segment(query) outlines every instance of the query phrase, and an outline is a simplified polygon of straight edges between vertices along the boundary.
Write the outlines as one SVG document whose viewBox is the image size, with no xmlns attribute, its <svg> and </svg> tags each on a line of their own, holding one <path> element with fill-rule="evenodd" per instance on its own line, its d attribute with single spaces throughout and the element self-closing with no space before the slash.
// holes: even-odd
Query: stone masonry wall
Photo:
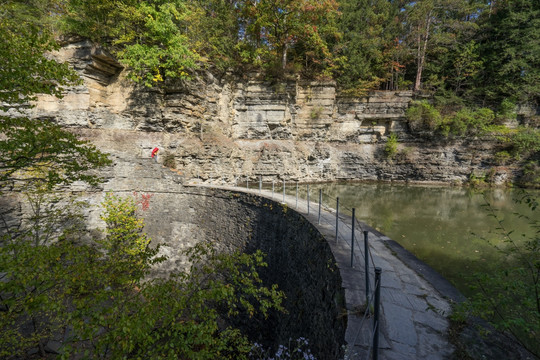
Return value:
<svg viewBox="0 0 540 360">
<path fill-rule="evenodd" d="M 344 297 L 340 276 L 330 249 L 322 235 L 297 213 L 288 209 L 277 202 L 241 193 L 206 190 L 202 196 L 191 196 L 189 201 L 195 211 L 191 217 L 193 224 L 199 224 L 198 230 L 204 233 L 205 239 L 211 239 L 222 246 L 250 251 L 261 249 L 267 256 L 268 267 L 259 271 L 266 284 L 277 284 L 286 294 L 285 306 L 287 314 L 272 313 L 268 320 L 253 319 L 248 322 L 249 333 L 256 334 L 254 340 L 273 339 L 275 344 L 289 345 L 290 339 L 307 338 L 312 352 L 320 359 L 335 359 L 341 357 L 347 320 L 344 316 Z"/>
<path fill-rule="evenodd" d="M 346 325 L 345 298 L 338 269 L 328 244 L 319 232 L 301 216 L 278 203 L 251 195 L 240 193 L 188 187 L 173 189 L 168 193 L 154 191 L 146 192 L 152 194 L 150 209 L 144 215 L 147 220 L 145 229 L 151 237 L 153 244 L 161 244 L 160 254 L 170 257 L 154 271 L 158 276 L 187 266 L 187 259 L 182 252 L 201 241 L 211 241 L 219 250 L 228 252 L 238 250 L 250 252 L 260 248 L 266 255 L 267 268 L 260 269 L 259 274 L 266 285 L 277 284 L 285 294 L 284 306 L 286 313 L 272 312 L 267 320 L 258 316 L 243 321 L 240 325 L 255 341 L 269 346 L 288 345 L 291 339 L 305 338 L 309 340 L 309 348 L 318 359 L 336 359 L 341 357 Z"/>
</svg>

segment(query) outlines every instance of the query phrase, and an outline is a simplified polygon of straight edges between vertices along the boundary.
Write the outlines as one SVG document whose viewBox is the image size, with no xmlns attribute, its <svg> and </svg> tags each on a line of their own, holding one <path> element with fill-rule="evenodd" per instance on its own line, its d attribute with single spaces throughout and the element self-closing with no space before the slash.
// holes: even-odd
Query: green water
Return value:
<svg viewBox="0 0 540 360">
<path fill-rule="evenodd" d="M 335 198 L 340 197 L 340 209 L 355 208 L 357 218 L 373 227 L 399 243 L 420 259 L 435 269 L 466 295 L 470 293 L 469 285 L 470 281 L 469 276 L 475 272 L 488 272 L 495 267 L 500 266 L 504 256 L 494 245 L 505 246 L 504 238 L 496 228 L 500 226 L 495 218 L 489 215 L 486 206 L 486 201 L 496 210 L 496 214 L 507 230 L 514 230 L 513 239 L 523 239 L 522 234 L 532 235 L 533 231 L 526 220 L 515 215 L 517 213 L 540 216 L 540 211 L 533 212 L 524 204 L 517 204 L 512 200 L 520 195 L 520 191 L 508 189 L 487 190 L 484 194 L 464 188 L 381 184 L 341 184 L 310 184 L 310 196 L 312 201 L 318 202 L 319 188 L 323 189 L 323 204 L 335 207 Z M 305 199 L 306 193 L 305 185 L 300 185 L 300 195 Z M 537 197 L 540 193 L 534 192 Z"/>
</svg>

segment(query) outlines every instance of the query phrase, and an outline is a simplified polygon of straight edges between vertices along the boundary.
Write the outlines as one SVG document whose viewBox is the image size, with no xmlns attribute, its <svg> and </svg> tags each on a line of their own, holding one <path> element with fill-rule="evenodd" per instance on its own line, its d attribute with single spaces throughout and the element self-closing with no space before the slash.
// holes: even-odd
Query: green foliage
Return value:
<svg viewBox="0 0 540 360">
<path fill-rule="evenodd" d="M 371 1 L 335 0 L 270 0 L 266 1 L 222 0 L 197 1 L 175 0 L 129 1 L 34 0 L 26 2 L 3 1 L 1 38 L 6 39 L 1 45 L 7 55 L 26 54 L 23 58 L 36 59 L 36 53 L 25 53 L 28 43 L 38 43 L 49 49 L 50 32 L 57 31 L 85 36 L 106 46 L 128 67 L 132 79 L 148 86 L 157 86 L 162 80 L 174 78 L 187 79 L 202 65 L 222 71 L 234 69 L 262 71 L 273 78 L 292 73 L 314 78 L 334 78 L 347 95 L 361 95 L 372 89 L 396 90 L 410 87 L 440 96 L 460 97 L 465 105 L 486 104 L 495 110 L 504 99 L 511 98 L 517 103 L 538 102 L 539 62 L 538 6 L 535 0 L 489 2 L 458 0 L 451 1 L 433 0 L 396 2 L 380 0 Z M 50 72 L 47 61 L 31 62 L 33 66 L 6 68 L 0 79 L 23 88 L 27 82 L 18 82 L 19 74 L 26 77 L 34 87 L 38 82 L 46 92 L 47 82 L 41 82 L 39 77 Z M 66 71 L 64 80 L 71 75 Z"/>
<path fill-rule="evenodd" d="M 22 117 L 0 117 L 0 133 L 5 135 L 0 141 L 0 151 L 3 155 L 0 161 L 0 190 L 15 178 L 20 182 L 27 183 L 39 181 L 47 183 L 48 188 L 52 188 L 60 184 L 67 184 L 77 181 L 85 181 L 95 186 L 100 180 L 99 176 L 88 171 L 107 165 L 111 163 L 107 156 L 96 149 L 96 147 L 87 141 L 79 140 L 76 136 L 53 123 L 45 120 L 35 120 Z"/>
<path fill-rule="evenodd" d="M 37 93 L 59 96 L 62 94 L 62 86 L 76 84 L 78 79 L 74 71 L 70 70 L 67 64 L 60 64 L 44 55 L 44 53 L 58 49 L 59 45 L 53 39 L 52 29 L 46 23 L 46 14 L 44 8 L 50 7 L 54 9 L 56 1 L 35 1 L 26 2 L 14 1 L 1 1 L 0 6 L 0 64 L 0 110 L 5 111 L 10 108 L 15 107 L 28 106 L 28 102 L 35 99 Z"/>
<path fill-rule="evenodd" d="M 310 118 L 313 120 L 319 119 L 322 114 L 324 110 L 325 109 L 321 106 L 317 106 L 313 107 L 310 113 Z"/>
<path fill-rule="evenodd" d="M 388 159 L 392 159 L 396 156 L 397 152 L 398 141 L 398 137 L 396 133 L 391 133 L 386 142 L 384 151 L 386 156 Z"/>
<path fill-rule="evenodd" d="M 203 57 L 202 60 L 206 62 L 211 66 L 215 66 L 220 71 L 226 71 L 234 68 L 238 66 L 241 60 L 237 49 L 240 24 L 238 17 L 236 2 L 223 0 L 199 0 L 192 2 L 198 5 L 192 7 L 192 15 L 189 27 L 189 41 L 195 51 Z"/>
<path fill-rule="evenodd" d="M 140 281 L 156 260 L 152 260 L 159 251 L 159 246 L 154 248 L 150 248 L 150 240 L 143 231 L 144 224 L 142 219 L 136 217 L 137 211 L 137 205 L 134 199 L 130 197 L 122 198 L 108 192 L 102 204 L 104 211 L 101 216 L 107 227 L 107 236 L 102 240 L 98 240 L 99 245 L 105 250 L 109 258 L 109 262 L 115 264 L 110 272 L 116 272 L 115 277 L 127 282 L 132 281 Z"/>
<path fill-rule="evenodd" d="M 480 49 L 485 65 L 482 75 L 476 85 L 482 93 L 478 97 L 496 104 L 507 98 L 516 99 L 519 103 L 528 102 L 538 102 L 540 91 L 540 31 L 540 4 L 534 0 L 524 0 L 522 1 L 500 1 L 493 4 L 493 8 L 487 16 L 481 18 L 481 24 L 482 44 Z"/>
<path fill-rule="evenodd" d="M 441 135 L 445 137 L 451 136 L 473 136 L 486 134 L 499 129 L 495 125 L 495 115 L 493 111 L 487 108 L 481 108 L 474 110 L 465 107 L 454 113 L 450 113 L 443 116 L 437 108 L 425 101 L 416 101 L 407 109 L 406 113 L 411 131 L 427 135 Z"/>
<path fill-rule="evenodd" d="M 118 52 L 119 60 L 131 69 L 130 76 L 135 82 L 140 82 L 149 87 L 166 78 L 170 79 L 179 78 L 189 79 L 189 71 L 197 68 L 198 55 L 189 47 L 188 38 L 183 29 L 189 19 L 190 13 L 183 1 L 177 0 L 172 2 L 168 1 L 141 2 L 127 11 L 133 12 L 129 25 L 131 30 L 118 39 L 114 43 L 122 47 Z"/>
<path fill-rule="evenodd" d="M 497 121 L 500 123 L 504 121 L 511 120 L 515 120 L 517 116 L 516 111 L 516 106 L 515 102 L 510 99 L 506 98 L 500 104 L 498 108 L 498 110 L 496 114 Z"/>
<path fill-rule="evenodd" d="M 316 1 L 310 0 L 295 0 L 277 1 L 273 0 L 257 2 L 241 1 L 237 2 L 240 26 L 242 30 L 242 35 L 237 44 L 237 49 L 242 61 L 263 69 L 273 76 L 278 77 L 282 75 L 284 70 L 288 71 L 301 68 L 305 75 L 321 74 L 329 76 L 333 65 L 334 56 L 329 45 L 338 35 L 336 21 L 338 5 L 335 0 Z"/>
<path fill-rule="evenodd" d="M 455 72 L 455 76 L 450 80 L 453 82 L 454 92 L 459 94 L 464 86 L 470 86 L 472 82 L 482 68 L 483 64 L 483 61 L 479 59 L 479 46 L 473 39 L 471 41 L 463 45 L 458 45 L 458 56 L 453 60 L 453 64 Z"/>
<path fill-rule="evenodd" d="M 485 108 L 481 108 L 473 111 L 468 108 L 463 108 L 455 114 L 444 117 L 438 126 L 438 130 L 442 135 L 447 136 L 450 134 L 457 136 L 464 136 L 466 135 L 471 136 L 484 134 L 491 130 L 491 126 L 494 123 L 495 115 L 492 110 Z"/>
<path fill-rule="evenodd" d="M 52 194 L 43 186 L 24 193 L 30 212 L 17 223 L 9 222 L 9 214 L 4 213 L 0 216 L 2 220 L 0 243 L 0 310 L 0 357 L 5 358 L 16 355 L 23 355 L 30 347 L 37 347 L 44 357 L 44 346 L 48 338 L 59 333 L 66 325 L 66 320 L 63 316 L 67 310 L 65 287 L 76 267 L 74 260 L 82 253 L 70 242 L 76 232 L 80 230 L 81 217 L 79 204 L 68 199 Z"/>
<path fill-rule="evenodd" d="M 165 278 L 149 279 L 151 266 L 165 259 L 156 256 L 160 247 L 151 247 L 149 238 L 142 232 L 143 222 L 138 216 L 142 209 L 133 198 L 122 198 L 108 193 L 103 203 L 104 209 L 102 217 L 107 226 L 106 236 L 94 245 L 72 242 L 67 231 L 61 236 L 46 236 L 42 229 L 57 229 L 59 224 L 43 226 L 57 217 L 49 213 L 33 214 L 25 231 L 10 229 L 0 245 L 0 261 L 2 273 L 0 306 L 8 311 L 0 311 L 0 356 L 24 355 L 29 348 L 36 346 L 42 350 L 46 341 L 62 333 L 67 326 L 71 329 L 69 336 L 64 338 L 62 352 L 65 358 L 77 357 L 86 353 L 90 358 L 207 359 L 245 359 L 251 348 L 246 335 L 232 325 L 237 318 L 248 319 L 256 314 L 267 315 L 273 309 L 281 310 L 283 295 L 276 286 L 264 287 L 257 270 L 266 265 L 261 251 L 250 254 L 237 252 L 230 254 L 219 253 L 208 243 L 200 243 L 186 253 L 191 268 L 184 271 L 177 270 Z M 73 218 L 65 211 L 71 207 L 58 207 L 61 214 Z"/>
<path fill-rule="evenodd" d="M 26 183 L 37 180 L 47 183 L 49 187 L 80 180 L 95 184 L 100 180 L 98 176 L 89 174 L 88 170 L 98 168 L 110 163 L 107 157 L 88 142 L 78 140 L 76 136 L 45 120 L 33 120 L 26 117 L 25 112 L 38 93 L 61 96 L 65 86 L 77 84 L 78 78 L 74 71 L 70 70 L 67 64 L 61 64 L 46 57 L 44 53 L 58 48 L 58 44 L 54 41 L 48 22 L 49 17 L 46 12 L 60 5 L 53 1 L 18 2 L 6 1 L 0 4 L 0 79 L 0 110 L 5 112 L 0 117 L 0 151 L 3 155 L 0 159 L 0 192 L 14 176 Z"/>
<path fill-rule="evenodd" d="M 507 163 L 511 160 L 511 156 L 509 152 L 505 150 L 498 152 L 495 155 L 495 160 L 499 165 L 503 165 Z"/>
<path fill-rule="evenodd" d="M 485 188 L 490 186 L 489 176 L 485 174 L 479 174 L 471 173 L 467 182 L 468 186 L 477 189 Z"/>
<path fill-rule="evenodd" d="M 112 52 L 117 55 L 121 63 L 128 66 L 130 79 L 149 87 L 154 86 L 165 79 L 178 78 L 189 79 L 189 72 L 197 68 L 198 54 L 190 47 L 189 40 L 186 30 L 189 24 L 192 13 L 186 2 L 182 0 L 173 1 L 129 2 L 113 1 L 108 2 L 94 1 L 71 1 L 67 3 L 68 12 L 63 18 L 63 26 L 65 32 L 83 35 L 109 46 Z"/>
<path fill-rule="evenodd" d="M 340 4 L 341 15 L 338 24 L 342 36 L 337 44 L 336 48 L 341 56 L 338 59 L 339 68 L 335 70 L 339 83 L 344 90 L 346 94 L 365 94 L 366 90 L 377 88 L 385 81 L 392 88 L 399 88 L 397 83 L 402 77 L 403 66 L 402 61 L 404 57 L 403 48 L 396 40 L 398 36 L 400 23 L 396 20 L 399 10 L 397 4 L 382 0 L 372 1 L 342 0 Z"/>
<path fill-rule="evenodd" d="M 538 161 L 530 160 L 523 167 L 523 173 L 519 180 L 519 184 L 524 187 L 529 188 L 540 188 L 540 165 Z"/>
<path fill-rule="evenodd" d="M 511 151 L 514 157 L 518 159 L 522 159 L 526 158 L 532 154 L 540 151 L 540 130 L 532 128 L 526 127 L 520 127 L 514 132 L 510 133 L 507 139 L 510 143 L 511 147 Z"/>
<path fill-rule="evenodd" d="M 494 209 L 488 203 L 487 208 L 490 215 L 498 220 L 497 233 L 504 238 L 504 245 L 498 247 L 502 257 L 506 262 L 504 266 L 487 274 L 476 275 L 476 294 L 459 307 L 456 314 L 458 318 L 463 318 L 468 314 L 479 316 L 488 321 L 498 329 L 509 332 L 515 336 L 526 348 L 537 356 L 540 355 L 540 350 L 538 339 L 540 332 L 540 243 L 538 239 L 540 232 L 540 222 L 536 214 L 538 204 L 537 199 L 530 194 L 524 194 L 516 201 L 528 203 L 530 212 L 515 215 L 529 220 L 531 231 L 527 234 L 517 234 L 512 231 L 508 220 L 498 218 Z"/>
<path fill-rule="evenodd" d="M 411 105 L 406 111 L 406 115 L 409 122 L 409 125 L 412 132 L 430 132 L 434 131 L 441 122 L 442 117 L 438 110 L 434 106 L 430 104 L 426 101 L 414 101 Z"/>
</svg>

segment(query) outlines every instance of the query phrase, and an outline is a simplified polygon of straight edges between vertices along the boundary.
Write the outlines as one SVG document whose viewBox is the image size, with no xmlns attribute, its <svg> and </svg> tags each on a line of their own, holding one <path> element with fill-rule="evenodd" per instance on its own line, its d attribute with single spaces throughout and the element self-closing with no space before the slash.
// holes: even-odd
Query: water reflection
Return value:
<svg viewBox="0 0 540 360">
<path fill-rule="evenodd" d="M 492 245 L 503 246 L 504 240 L 497 228 L 499 224 L 495 218 L 491 216 L 486 208 L 486 200 L 496 211 L 497 217 L 502 220 L 503 226 L 514 230 L 516 234 L 533 234 L 526 220 L 518 217 L 514 213 L 531 213 L 527 206 L 513 201 L 520 194 L 518 190 L 504 189 L 497 189 L 480 192 L 462 188 L 403 185 L 350 183 L 346 184 L 331 183 L 310 185 L 311 200 L 317 202 L 319 189 L 323 189 L 325 204 L 335 207 L 335 198 L 340 197 L 340 208 L 355 208 L 358 219 L 369 224 L 399 243 L 419 258 L 427 263 L 456 285 L 464 294 L 468 294 L 467 275 L 479 271 L 487 272 L 500 264 L 503 255 Z M 301 188 L 301 196 L 305 198 L 306 189 L 304 184 Z"/>
</svg>

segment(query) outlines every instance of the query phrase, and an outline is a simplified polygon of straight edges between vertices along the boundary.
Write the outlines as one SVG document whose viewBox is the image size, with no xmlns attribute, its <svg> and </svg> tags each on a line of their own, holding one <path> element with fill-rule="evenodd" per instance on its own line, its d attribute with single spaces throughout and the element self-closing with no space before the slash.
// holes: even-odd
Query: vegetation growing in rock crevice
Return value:
<svg viewBox="0 0 540 360">
<path fill-rule="evenodd" d="M 398 144 L 398 138 L 397 134 L 393 133 L 391 133 L 385 145 L 385 150 L 384 148 L 385 155 L 388 159 L 392 159 L 396 156 L 397 152 Z"/>
</svg>

